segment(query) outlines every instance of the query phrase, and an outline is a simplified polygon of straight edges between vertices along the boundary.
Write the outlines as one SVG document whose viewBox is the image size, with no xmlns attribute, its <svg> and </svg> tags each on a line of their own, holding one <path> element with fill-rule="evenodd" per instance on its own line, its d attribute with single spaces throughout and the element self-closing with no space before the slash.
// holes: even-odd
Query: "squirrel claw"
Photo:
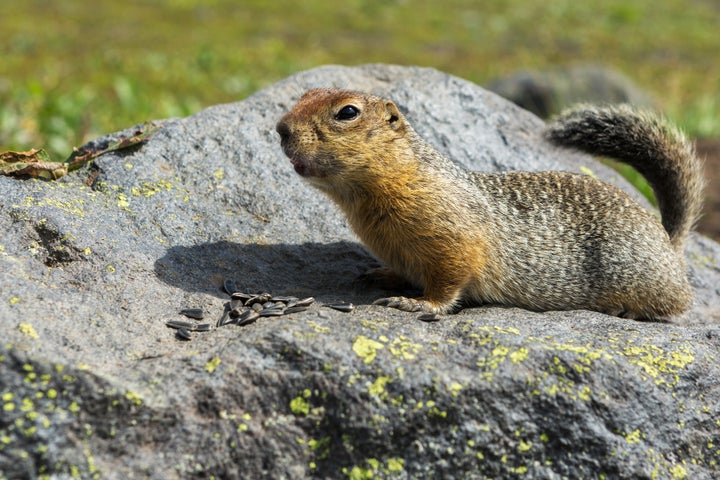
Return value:
<svg viewBox="0 0 720 480">
<path fill-rule="evenodd" d="M 409 312 L 418 312 L 422 311 L 427 312 L 431 312 L 429 302 L 422 300 L 415 299 L 404 297 L 389 297 L 379 299 L 373 302 L 373 305 L 379 305 L 397 309 Z"/>
</svg>

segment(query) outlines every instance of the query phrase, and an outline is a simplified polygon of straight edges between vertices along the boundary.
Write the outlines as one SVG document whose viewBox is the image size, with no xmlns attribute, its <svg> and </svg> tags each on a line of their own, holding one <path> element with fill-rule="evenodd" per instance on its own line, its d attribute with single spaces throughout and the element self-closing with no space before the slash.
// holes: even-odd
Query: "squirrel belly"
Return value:
<svg viewBox="0 0 720 480">
<path fill-rule="evenodd" d="M 664 224 L 618 189 L 591 177 L 562 172 L 527 172 L 481 173 L 466 171 L 436 151 L 417 135 L 392 101 L 364 93 L 330 89 L 312 89 L 276 124 L 283 150 L 299 174 L 330 197 L 341 208 L 355 233 L 387 267 L 376 273 L 384 279 L 402 279 L 423 289 L 422 298 L 389 297 L 375 303 L 409 311 L 450 312 L 461 302 L 505 304 L 535 310 L 587 309 L 639 318 L 659 318 L 680 314 L 688 308 L 693 295 L 687 280 L 682 248 L 700 207 L 703 186 L 699 163 L 685 138 L 653 116 L 626 108 L 588 109 L 564 115 L 548 128 L 547 136 L 553 142 L 594 153 L 611 154 L 643 171 L 657 191 Z"/>
</svg>

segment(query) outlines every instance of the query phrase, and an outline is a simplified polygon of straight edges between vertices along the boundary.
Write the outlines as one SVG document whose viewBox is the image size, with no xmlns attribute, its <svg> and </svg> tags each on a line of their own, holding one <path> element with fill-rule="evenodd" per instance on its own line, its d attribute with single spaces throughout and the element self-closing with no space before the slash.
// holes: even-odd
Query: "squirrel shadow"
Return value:
<svg viewBox="0 0 720 480">
<path fill-rule="evenodd" d="M 191 293 L 203 293 L 222 298 L 228 297 L 223 288 L 223 282 L 227 279 L 233 280 L 239 290 L 251 292 L 268 292 L 280 295 L 313 296 L 324 302 L 346 301 L 361 304 L 367 304 L 383 295 L 383 291 L 359 281 L 363 273 L 379 264 L 360 244 L 349 242 L 286 244 L 246 244 L 221 241 L 191 246 L 172 246 L 154 265 L 154 270 L 158 278 L 167 284 Z"/>
</svg>

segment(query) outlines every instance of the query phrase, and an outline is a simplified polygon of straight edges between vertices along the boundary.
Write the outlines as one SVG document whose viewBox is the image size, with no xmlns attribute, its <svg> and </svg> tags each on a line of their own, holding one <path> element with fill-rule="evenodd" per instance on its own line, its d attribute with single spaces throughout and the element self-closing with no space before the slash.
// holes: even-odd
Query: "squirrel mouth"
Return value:
<svg viewBox="0 0 720 480">
<path fill-rule="evenodd" d="M 314 175 L 313 170 L 310 165 L 308 161 L 302 158 L 295 156 L 290 156 L 289 159 L 295 170 L 300 176 L 305 177 L 309 177 Z"/>
</svg>

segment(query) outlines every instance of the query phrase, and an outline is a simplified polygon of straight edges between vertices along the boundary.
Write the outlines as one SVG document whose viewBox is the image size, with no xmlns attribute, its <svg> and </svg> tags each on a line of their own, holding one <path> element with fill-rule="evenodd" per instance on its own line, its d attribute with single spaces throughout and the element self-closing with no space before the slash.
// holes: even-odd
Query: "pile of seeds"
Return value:
<svg viewBox="0 0 720 480">
<path fill-rule="evenodd" d="M 247 293 L 240 291 L 232 280 L 225 280 L 223 288 L 230 296 L 230 302 L 226 303 L 224 312 L 214 327 L 218 328 L 228 325 L 246 326 L 251 324 L 263 317 L 273 317 L 302 312 L 308 309 L 316 300 L 312 297 L 302 298 L 287 296 L 278 296 L 267 293 Z M 178 320 L 170 320 L 165 323 L 168 327 L 176 329 L 176 338 L 183 340 L 191 340 L 191 332 L 200 332 L 209 331 L 212 326 L 208 323 L 196 323 Z M 201 309 L 195 308 L 187 308 L 180 311 L 182 315 L 197 320 L 203 320 L 205 312 Z M 323 305 L 344 312 L 350 312 L 354 310 L 354 305 L 349 303 Z"/>
<path fill-rule="evenodd" d="M 307 310 L 315 301 L 314 297 L 309 297 L 302 299 L 296 297 L 274 296 L 269 293 L 253 294 L 238 292 L 231 293 L 231 299 L 217 325 L 217 327 L 233 324 L 240 326 L 248 325 L 254 322 L 259 318 L 264 317 L 273 317 L 293 313 L 298 313 Z"/>
</svg>

